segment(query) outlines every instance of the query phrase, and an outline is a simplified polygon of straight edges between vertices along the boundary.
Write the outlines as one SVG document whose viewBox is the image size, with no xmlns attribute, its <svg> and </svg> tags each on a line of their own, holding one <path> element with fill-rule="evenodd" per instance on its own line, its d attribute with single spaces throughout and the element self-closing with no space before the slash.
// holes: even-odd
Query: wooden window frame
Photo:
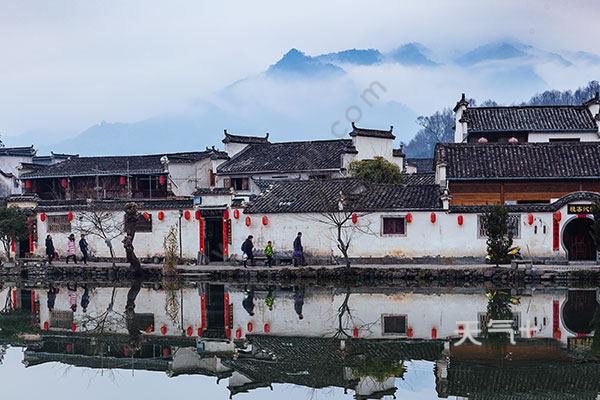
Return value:
<svg viewBox="0 0 600 400">
<path fill-rule="evenodd" d="M 409 326 L 408 321 L 408 314 L 381 314 L 381 330 L 383 336 L 407 336 L 408 326 Z M 404 332 L 386 332 L 386 318 L 404 318 Z"/>
<path fill-rule="evenodd" d="M 407 236 L 407 227 L 406 216 L 404 215 L 382 215 L 381 218 L 381 236 L 390 237 L 403 237 Z M 403 223 L 403 233 L 385 233 L 385 220 L 387 219 L 401 219 Z"/>
</svg>

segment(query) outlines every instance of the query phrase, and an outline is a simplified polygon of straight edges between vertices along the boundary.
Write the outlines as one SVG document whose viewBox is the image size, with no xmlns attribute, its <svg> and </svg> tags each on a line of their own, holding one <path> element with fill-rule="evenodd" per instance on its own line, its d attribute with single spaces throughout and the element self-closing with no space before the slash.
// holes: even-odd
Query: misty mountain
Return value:
<svg viewBox="0 0 600 400">
<path fill-rule="evenodd" d="M 319 59 L 307 56 L 302 52 L 294 48 L 286 53 L 278 62 L 272 65 L 267 69 L 266 73 L 271 76 L 276 77 L 290 78 L 290 75 L 299 77 L 326 78 L 344 74 L 344 69 L 329 63 L 321 61 Z"/>
<path fill-rule="evenodd" d="M 429 51 L 426 47 L 418 43 L 409 43 L 401 46 L 386 54 L 390 59 L 397 63 L 405 65 L 412 65 L 435 66 L 439 64 L 428 58 L 427 54 Z"/>
<path fill-rule="evenodd" d="M 377 49 L 350 49 L 352 50 L 347 50 L 319 55 L 315 57 L 317 60 L 338 65 L 342 64 L 369 65 L 379 64 L 379 63 L 383 62 L 384 58 L 383 54 Z"/>
<path fill-rule="evenodd" d="M 556 53 L 550 52 L 538 49 L 532 46 L 515 41 L 499 41 L 482 45 L 462 55 L 455 59 L 456 63 L 462 66 L 473 66 L 481 63 L 505 60 L 514 60 L 542 62 L 552 62 L 560 64 L 564 66 L 569 66 L 573 63 Z"/>
</svg>

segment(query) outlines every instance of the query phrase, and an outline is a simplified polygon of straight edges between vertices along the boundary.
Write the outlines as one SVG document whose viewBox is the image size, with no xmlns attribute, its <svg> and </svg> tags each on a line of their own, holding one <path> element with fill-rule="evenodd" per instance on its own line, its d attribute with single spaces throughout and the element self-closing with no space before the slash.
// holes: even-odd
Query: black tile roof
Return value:
<svg viewBox="0 0 600 400">
<path fill-rule="evenodd" d="M 417 170 L 417 173 L 423 173 L 434 172 L 433 165 L 433 158 L 406 158 L 406 164 L 413 166 L 415 166 Z"/>
<path fill-rule="evenodd" d="M 342 139 L 338 140 L 308 141 L 287 142 L 262 144 L 252 144 L 218 167 L 218 173 L 225 174 L 270 173 L 277 173 L 307 171 L 339 170 L 343 167 L 342 159 L 343 155 L 350 151 L 352 144 L 350 139 Z"/>
<path fill-rule="evenodd" d="M 392 132 L 394 127 L 391 125 L 389 130 L 381 130 L 362 128 L 357 127 L 353 121 L 352 126 L 353 130 L 350 132 L 350 136 L 362 136 L 379 138 L 392 139 L 396 139 Z"/>
<path fill-rule="evenodd" d="M 420 173 L 418 172 L 413 174 L 403 174 L 403 184 L 407 186 L 424 185 L 435 185 L 435 173 Z"/>
<path fill-rule="evenodd" d="M 463 143 L 437 144 L 435 151 L 435 163 L 447 163 L 447 180 L 532 179 L 600 179 L 600 142 L 582 142 L 580 143 L 520 143 L 516 144 L 500 143 L 472 144 Z"/>
<path fill-rule="evenodd" d="M 369 212 L 389 210 L 431 210 L 440 208 L 440 190 L 438 185 L 369 185 L 358 179 L 346 178 L 339 179 L 292 181 L 282 181 L 273 183 L 271 187 L 251 202 L 246 209 L 244 213 L 299 213 L 337 211 L 341 193 L 348 203 L 346 209 L 359 212 Z"/>
<path fill-rule="evenodd" d="M 115 200 L 104 200 L 87 202 L 87 200 L 40 200 L 36 209 L 39 212 L 53 212 L 76 211 L 94 210 L 117 211 L 122 211 L 127 203 L 132 202 L 137 204 L 139 210 L 150 210 L 189 209 L 193 208 L 193 199 L 182 199 L 177 198 L 173 199 Z"/>
<path fill-rule="evenodd" d="M 467 122 L 468 133 L 521 132 L 598 132 L 598 127 L 594 121 L 594 117 L 586 106 L 514 106 L 498 107 L 478 107 L 468 108 L 463 112 L 461 122 Z"/>
<path fill-rule="evenodd" d="M 230 143 L 253 144 L 264 144 L 269 143 L 268 139 L 269 137 L 269 133 L 266 134 L 265 137 L 247 136 L 235 135 L 228 133 L 226 129 L 224 131 L 225 138 L 221 141 L 224 143 Z"/>
<path fill-rule="evenodd" d="M 170 163 L 193 163 L 209 157 L 227 158 L 227 154 L 216 150 L 208 150 L 199 152 L 188 152 L 146 155 L 118 156 L 83 157 L 73 157 L 59 163 L 48 165 L 26 173 L 20 177 L 24 179 L 35 178 L 68 177 L 76 176 L 117 175 L 123 175 L 127 174 L 132 175 L 161 174 L 165 171 L 160 160 L 163 156 L 167 156 Z"/>
<path fill-rule="evenodd" d="M 28 147 L 0 147 L 0 156 L 13 156 L 32 157 L 36 155 L 36 151 L 32 145 Z"/>
</svg>

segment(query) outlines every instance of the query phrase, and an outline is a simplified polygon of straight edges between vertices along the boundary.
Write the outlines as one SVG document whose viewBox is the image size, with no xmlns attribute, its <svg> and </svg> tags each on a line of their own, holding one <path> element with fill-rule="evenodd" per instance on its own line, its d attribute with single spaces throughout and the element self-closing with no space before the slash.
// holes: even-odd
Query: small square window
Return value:
<svg viewBox="0 0 600 400">
<path fill-rule="evenodd" d="M 383 334 L 390 334 L 405 335 L 407 331 L 407 319 L 406 315 L 382 315 L 383 323 Z"/>
<path fill-rule="evenodd" d="M 50 233 L 67 233 L 71 232 L 71 222 L 69 221 L 68 214 L 57 214 L 53 215 L 47 215 L 47 231 Z"/>
<path fill-rule="evenodd" d="M 406 231 L 406 225 L 404 217 L 383 217 L 382 220 L 383 229 L 382 230 L 383 235 L 405 235 Z"/>
</svg>

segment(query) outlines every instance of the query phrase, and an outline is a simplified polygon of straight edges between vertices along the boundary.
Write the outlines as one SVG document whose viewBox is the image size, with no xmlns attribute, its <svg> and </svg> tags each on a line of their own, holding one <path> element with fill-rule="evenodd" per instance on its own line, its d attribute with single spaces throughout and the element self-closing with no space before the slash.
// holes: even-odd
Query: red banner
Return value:
<svg viewBox="0 0 600 400">
<path fill-rule="evenodd" d="M 558 222 L 556 218 L 553 218 L 553 250 L 555 251 L 559 251 L 560 249 L 560 222 L 559 220 Z"/>
</svg>

